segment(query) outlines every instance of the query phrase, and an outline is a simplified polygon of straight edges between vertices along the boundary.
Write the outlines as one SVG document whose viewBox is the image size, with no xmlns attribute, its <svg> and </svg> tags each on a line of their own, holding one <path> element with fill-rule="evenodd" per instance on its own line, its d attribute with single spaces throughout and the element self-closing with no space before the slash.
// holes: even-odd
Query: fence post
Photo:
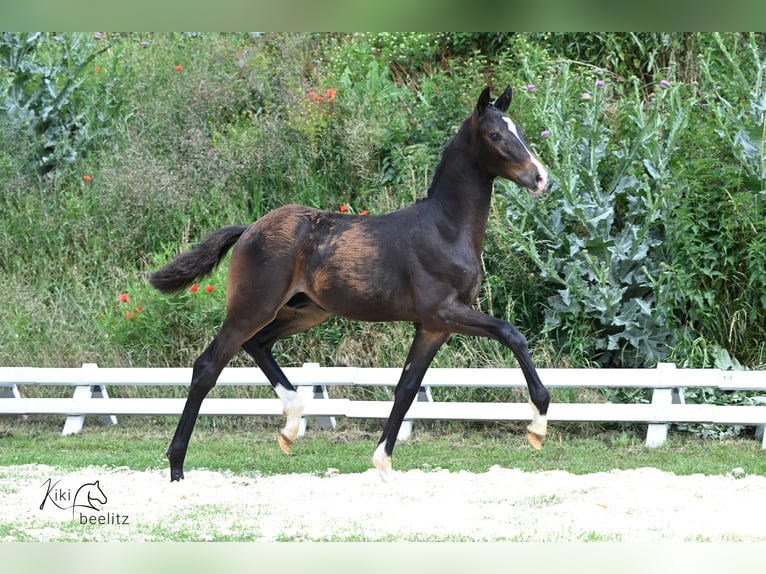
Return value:
<svg viewBox="0 0 766 574">
<path fill-rule="evenodd" d="M 0 398 L 21 399 L 21 395 L 17 385 L 15 383 L 9 386 L 0 385 Z M 28 415 L 21 415 L 22 420 L 28 420 Z"/>
<path fill-rule="evenodd" d="M 756 440 L 760 440 L 762 445 L 762 449 L 766 449 L 766 425 L 757 425 L 755 428 L 755 436 Z"/>
<path fill-rule="evenodd" d="M 657 368 L 657 373 L 660 384 L 663 388 L 655 388 L 652 397 L 652 405 L 682 404 L 685 402 L 681 388 L 669 386 L 674 382 L 676 367 L 675 363 L 658 363 Z M 646 446 L 649 448 L 655 448 L 663 445 L 667 438 L 669 427 L 669 423 L 661 423 L 657 424 L 649 424 L 647 429 Z"/>
<path fill-rule="evenodd" d="M 109 399 L 105 384 L 91 384 L 97 369 L 98 365 L 94 363 L 83 363 L 81 370 L 83 384 L 75 387 L 72 399 L 89 399 L 98 398 Z M 62 430 L 62 435 L 65 436 L 78 433 L 82 429 L 85 419 L 85 415 L 71 415 L 66 418 L 64 426 Z M 98 420 L 103 424 L 110 425 L 117 425 L 117 420 L 115 415 L 101 415 Z"/>
<path fill-rule="evenodd" d="M 0 386 L 0 398 L 11 398 L 20 399 L 21 395 L 17 385 L 13 384 L 9 386 L 4 385 Z"/>
<path fill-rule="evenodd" d="M 306 385 L 297 387 L 297 391 L 305 401 L 307 399 L 328 399 L 329 395 L 325 384 L 315 384 L 310 386 Z M 332 416 L 316 416 L 317 423 L 321 428 L 334 430 L 336 427 L 336 419 Z M 305 434 L 307 422 L 307 418 L 302 416 L 299 427 L 298 436 L 301 437 Z M 310 371 L 321 368 L 318 363 L 304 363 L 302 368 Z"/>
</svg>

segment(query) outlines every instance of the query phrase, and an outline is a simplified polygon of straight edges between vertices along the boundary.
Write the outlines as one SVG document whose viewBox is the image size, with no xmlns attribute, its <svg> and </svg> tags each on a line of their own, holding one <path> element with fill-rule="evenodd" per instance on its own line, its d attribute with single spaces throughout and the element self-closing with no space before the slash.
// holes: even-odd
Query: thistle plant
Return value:
<svg viewBox="0 0 766 574">
<path fill-rule="evenodd" d="M 666 355 L 673 338 L 662 301 L 666 294 L 662 253 L 666 217 L 680 191 L 673 180 L 671 167 L 681 131 L 687 120 L 688 101 L 681 103 L 685 88 L 665 80 L 654 86 L 641 86 L 634 80 L 619 112 L 615 109 L 608 82 L 600 77 L 576 73 L 566 66 L 555 79 L 556 90 L 535 89 L 536 113 L 545 120 L 544 140 L 554 182 L 545 201 L 537 203 L 520 191 L 508 188 L 508 226 L 515 246 L 529 256 L 554 294 L 547 298 L 544 328 L 565 348 L 568 340 L 590 341 L 588 352 L 603 365 L 638 366 L 654 364 Z M 619 132 L 613 128 L 618 120 L 622 125 Z"/>
</svg>

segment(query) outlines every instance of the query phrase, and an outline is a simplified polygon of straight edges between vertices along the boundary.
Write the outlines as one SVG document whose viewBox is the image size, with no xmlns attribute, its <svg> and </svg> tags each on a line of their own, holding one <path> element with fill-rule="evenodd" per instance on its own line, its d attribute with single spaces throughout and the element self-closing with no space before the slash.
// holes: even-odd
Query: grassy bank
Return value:
<svg viewBox="0 0 766 574">
<path fill-rule="evenodd" d="M 530 144 L 551 170 L 552 184 L 547 196 L 533 202 L 513 186 L 498 183 L 484 251 L 485 282 L 477 304 L 485 311 L 512 321 L 528 336 L 540 364 L 639 366 L 669 359 L 688 366 L 713 366 L 724 353 L 748 368 L 764 365 L 764 319 L 763 204 L 766 159 L 763 152 L 764 36 L 755 34 L 98 34 L 4 34 L 0 40 L 7 55 L 0 68 L 0 264 L 3 280 L 0 309 L 0 364 L 66 366 L 95 361 L 104 366 L 189 364 L 215 333 L 224 313 L 225 269 L 208 280 L 215 292 L 164 298 L 146 286 L 145 274 L 217 227 L 254 220 L 273 208 L 292 202 L 333 210 L 387 212 L 423 197 L 442 149 L 484 85 L 517 87 L 511 113 L 525 129 Z M 400 365 L 407 350 L 408 327 L 351 325 L 340 319 L 278 348 L 283 363 Z M 439 355 L 443 365 L 508 365 L 513 357 L 491 343 L 457 341 Z"/>
</svg>

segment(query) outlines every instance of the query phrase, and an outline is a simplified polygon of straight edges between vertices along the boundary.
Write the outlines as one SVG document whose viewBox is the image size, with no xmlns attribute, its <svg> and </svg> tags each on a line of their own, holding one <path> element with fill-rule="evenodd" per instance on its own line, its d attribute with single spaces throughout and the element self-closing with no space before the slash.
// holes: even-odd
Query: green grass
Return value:
<svg viewBox="0 0 766 574">
<path fill-rule="evenodd" d="M 678 192 L 680 204 L 663 215 L 661 260 L 668 268 L 637 290 L 645 295 L 663 287 L 676 289 L 662 310 L 668 318 L 685 318 L 676 328 L 671 360 L 690 366 L 710 366 L 719 346 L 749 368 L 765 364 L 764 305 L 758 288 L 766 274 L 760 254 L 765 241 L 762 202 L 762 113 L 757 112 L 764 83 L 763 34 L 512 34 L 487 36 L 472 34 L 108 34 L 97 42 L 91 34 L 53 35 L 18 57 L 56 86 L 72 78 L 59 39 L 71 39 L 76 61 L 84 61 L 91 50 L 111 46 L 81 71 L 81 81 L 65 101 L 26 100 L 38 106 L 54 102 L 56 125 L 71 127 L 56 136 L 79 152 L 46 177 L 38 177 L 40 142 L 29 125 L 0 110 L 0 264 L 4 285 L 0 310 L 0 365 L 67 366 L 96 361 L 101 366 L 188 366 L 216 333 L 224 309 L 225 267 L 211 278 L 217 289 L 209 298 L 163 297 L 146 285 L 146 273 L 219 226 L 250 221 L 283 204 L 297 202 L 334 210 L 344 203 L 377 215 L 407 205 L 425 194 L 441 151 L 485 84 L 518 86 L 512 112 L 526 129 L 530 143 L 553 173 L 551 193 L 524 205 L 524 218 L 509 217 L 510 188 L 498 185 L 483 253 L 484 283 L 478 302 L 482 309 L 513 321 L 531 341 L 538 366 L 590 366 L 598 357 L 593 348 L 595 322 L 575 320 L 548 333 L 542 330 L 559 287 L 517 244 L 527 236 L 542 259 L 552 255 L 552 243 L 576 236 L 592 247 L 612 244 L 608 235 L 587 240 L 581 222 L 564 228 L 554 241 L 531 224 L 559 205 L 567 176 L 591 166 L 570 193 L 586 204 L 586 193 L 607 188 L 622 168 L 617 156 L 640 135 L 641 110 L 652 110 L 652 97 L 689 87 L 689 98 L 674 100 L 672 117 L 690 114 L 681 144 L 666 147 L 661 139 L 647 140 L 638 173 L 657 153 L 668 174 L 655 187 Z M 405 361 L 409 336 L 399 326 L 351 326 L 338 319 L 279 346 L 280 362 L 398 366 Z M 436 359 L 445 366 L 504 366 L 513 361 L 497 344 L 453 338 Z M 604 139 L 603 162 L 582 162 L 580 143 Z M 616 228 L 641 202 L 616 201 Z M 330 88 L 339 90 L 331 106 L 306 98 Z M 0 74 L 0 105 L 14 76 L 3 68 Z M 606 104 L 598 122 L 585 121 L 597 101 Z M 119 293 L 131 294 L 131 306 L 116 303 Z M 673 84 L 662 92 L 656 82 L 665 76 Z M 594 92 L 596 78 L 607 80 L 602 91 Z M 584 90 L 599 97 L 583 101 Z M 573 257 L 564 245 L 564 262 Z"/>
<path fill-rule="evenodd" d="M 541 451 L 535 451 L 527 445 L 522 425 L 492 425 L 467 429 L 454 425 L 417 424 L 409 441 L 398 443 L 394 455 L 394 467 L 399 470 L 429 470 L 439 468 L 455 471 L 485 472 L 495 465 L 527 471 L 562 470 L 578 474 L 651 467 L 681 475 L 695 474 L 720 475 L 740 466 L 748 474 L 766 475 L 766 455 L 756 440 L 705 440 L 671 432 L 668 442 L 660 448 L 650 449 L 643 446 L 643 431 L 603 431 L 571 425 L 556 425 Z M 323 430 L 310 425 L 306 435 L 296 442 L 291 455 L 285 456 L 278 447 L 275 437 L 282 421 L 232 422 L 202 417 L 190 444 L 185 466 L 187 474 L 195 469 L 229 470 L 237 474 L 325 473 L 329 467 L 344 473 L 358 473 L 371 469 L 371 457 L 381 429 L 371 423 L 363 425 L 340 422 L 336 430 Z M 164 455 L 173 431 L 174 419 L 122 418 L 116 427 L 103 427 L 89 423 L 80 434 L 60 437 L 60 421 L 54 419 L 25 421 L 9 419 L 0 421 L 0 465 L 46 464 L 70 471 L 85 466 L 128 467 L 134 470 L 168 467 Z"/>
</svg>

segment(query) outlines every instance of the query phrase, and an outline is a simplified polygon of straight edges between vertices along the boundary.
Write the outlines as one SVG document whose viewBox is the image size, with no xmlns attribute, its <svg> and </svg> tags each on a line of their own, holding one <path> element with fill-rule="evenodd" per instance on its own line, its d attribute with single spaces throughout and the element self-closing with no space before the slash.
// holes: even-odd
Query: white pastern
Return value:
<svg viewBox="0 0 766 574">
<path fill-rule="evenodd" d="M 391 458 L 385 452 L 384 448 L 385 442 L 381 442 L 375 450 L 373 457 L 373 463 L 379 472 L 381 479 L 385 482 L 389 482 L 393 475 Z"/>
<path fill-rule="evenodd" d="M 294 441 L 298 434 L 302 414 L 304 409 L 304 405 L 303 401 L 296 391 L 286 389 L 280 385 L 275 385 L 275 390 L 277 395 L 281 400 L 283 404 L 283 413 L 286 418 L 285 426 L 281 432 L 290 442 Z"/>
<path fill-rule="evenodd" d="M 527 429 L 531 432 L 536 434 L 540 436 L 547 436 L 547 415 L 540 415 L 538 408 L 530 401 L 531 406 L 533 411 L 533 418 L 532 422 L 528 425 Z"/>
</svg>

